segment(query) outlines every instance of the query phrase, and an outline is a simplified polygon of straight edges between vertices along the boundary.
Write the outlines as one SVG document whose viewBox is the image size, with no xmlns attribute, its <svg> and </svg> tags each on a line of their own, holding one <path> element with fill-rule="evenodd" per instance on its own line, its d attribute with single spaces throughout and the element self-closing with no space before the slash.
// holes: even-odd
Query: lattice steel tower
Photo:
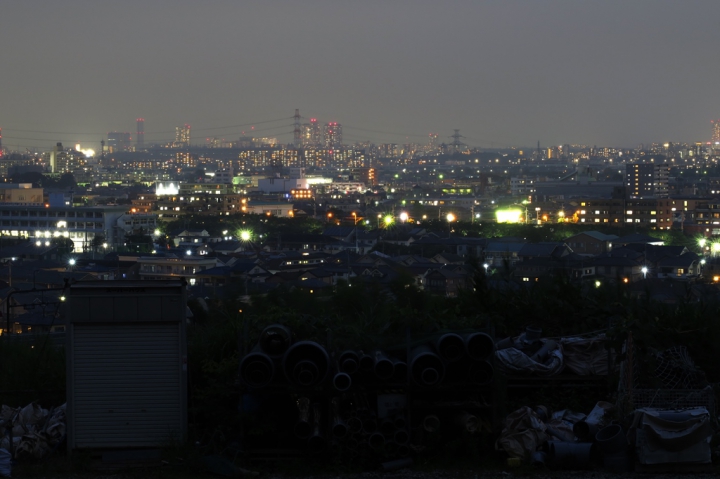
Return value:
<svg viewBox="0 0 720 479">
<path fill-rule="evenodd" d="M 449 137 L 453 139 L 453 140 L 451 144 L 453 152 L 454 153 L 456 153 L 462 149 L 465 145 L 461 140 L 461 138 L 465 138 L 464 136 L 460 135 L 459 131 L 461 130 L 457 129 L 454 129 L 454 134 Z"/>
<path fill-rule="evenodd" d="M 299 109 L 295 109 L 294 120 L 294 134 L 293 145 L 297 148 L 301 147 L 302 145 L 301 121 L 301 117 L 299 111 Z"/>
</svg>

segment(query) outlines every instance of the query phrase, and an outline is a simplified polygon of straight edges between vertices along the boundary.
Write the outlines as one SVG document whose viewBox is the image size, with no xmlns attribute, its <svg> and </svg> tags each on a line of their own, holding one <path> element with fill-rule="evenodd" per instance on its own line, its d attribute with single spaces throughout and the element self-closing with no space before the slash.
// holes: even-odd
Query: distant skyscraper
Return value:
<svg viewBox="0 0 720 479">
<path fill-rule="evenodd" d="M 4 156 L 3 155 L 2 140 L 2 128 L 0 128 L 0 157 Z"/>
<path fill-rule="evenodd" d="M 136 121 L 137 126 L 136 147 L 137 150 L 141 150 L 144 149 L 144 119 L 139 117 Z"/>
<path fill-rule="evenodd" d="M 323 140 L 320 126 L 316 118 L 311 118 L 309 123 L 304 123 L 301 128 L 302 144 L 303 147 L 319 147 L 323 145 Z"/>
<path fill-rule="evenodd" d="M 175 147 L 190 147 L 190 131 L 191 127 L 187 123 L 182 127 L 176 127 L 176 136 L 174 144 Z"/>
<path fill-rule="evenodd" d="M 126 151 L 130 150 L 131 142 L 131 134 L 128 132 L 108 132 L 107 141 L 107 146 L 110 153 L 121 151 Z"/>
<path fill-rule="evenodd" d="M 311 128 L 311 141 L 312 145 L 318 147 L 322 145 L 322 137 L 320 125 L 316 118 L 311 118 L 310 122 Z"/>
<path fill-rule="evenodd" d="M 336 122 L 330 122 L 325 125 L 324 132 L 324 142 L 326 148 L 337 148 L 342 145 L 342 125 Z"/>
<path fill-rule="evenodd" d="M 713 144 L 720 144 L 720 120 L 713 120 L 715 121 L 711 121 L 712 127 L 713 125 L 712 134 L 712 138 L 711 140 Z"/>
</svg>

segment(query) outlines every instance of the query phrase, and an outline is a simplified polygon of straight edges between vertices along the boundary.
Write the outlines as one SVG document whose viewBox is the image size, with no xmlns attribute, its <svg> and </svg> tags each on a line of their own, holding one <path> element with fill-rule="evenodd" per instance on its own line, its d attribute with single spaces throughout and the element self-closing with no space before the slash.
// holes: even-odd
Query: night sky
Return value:
<svg viewBox="0 0 720 479">
<path fill-rule="evenodd" d="M 545 0 L 451 1 L 305 1 L 68 0 L 4 1 L 0 13 L 0 124 L 5 148 L 48 147 L 58 141 L 71 145 L 77 142 L 96 148 L 111 130 L 135 132 L 135 118 L 145 118 L 146 143 L 173 140 L 175 126 L 191 124 L 194 144 L 212 136 L 232 140 L 244 135 L 277 137 L 282 142 L 292 141 L 292 115 L 297 107 L 303 117 L 342 123 L 346 143 L 369 140 L 378 143 L 426 142 L 428 133 L 437 133 L 445 142 L 457 127 L 469 145 L 483 147 L 554 145 L 566 143 L 631 147 L 654 141 L 708 141 L 711 119 L 720 118 L 720 1 L 647 1 L 605 0 L 593 2 Z"/>
</svg>

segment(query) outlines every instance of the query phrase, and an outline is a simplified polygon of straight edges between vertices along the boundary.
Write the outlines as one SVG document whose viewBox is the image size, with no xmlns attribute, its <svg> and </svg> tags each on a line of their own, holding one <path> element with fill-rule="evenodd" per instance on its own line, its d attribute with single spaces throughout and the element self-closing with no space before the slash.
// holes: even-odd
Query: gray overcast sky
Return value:
<svg viewBox="0 0 720 479">
<path fill-rule="evenodd" d="M 421 142 L 431 131 L 445 139 L 458 127 L 469 145 L 485 147 L 547 145 L 565 143 L 628 146 L 655 141 L 708 141 L 711 119 L 720 117 L 720 1 L 538 0 L 399 1 L 292 0 L 285 1 L 89 0 L 8 0 L 0 8 L 0 121 L 4 147 L 48 146 L 57 141 L 95 146 L 112 130 L 135 132 L 135 118 L 145 117 L 146 142 L 173 139 L 175 126 L 187 123 L 193 127 L 193 143 L 207 136 L 235 139 L 252 124 L 268 120 L 285 120 L 257 125 L 257 136 L 276 136 L 282 141 L 291 142 L 293 109 L 299 108 L 302 116 L 343 123 L 346 141 Z"/>
</svg>

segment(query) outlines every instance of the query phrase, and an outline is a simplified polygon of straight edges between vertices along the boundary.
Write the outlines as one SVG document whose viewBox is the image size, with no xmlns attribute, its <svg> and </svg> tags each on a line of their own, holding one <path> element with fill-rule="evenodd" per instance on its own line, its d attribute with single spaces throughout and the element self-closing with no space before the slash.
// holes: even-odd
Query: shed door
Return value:
<svg viewBox="0 0 720 479">
<path fill-rule="evenodd" d="M 80 448 L 125 447 L 145 447 L 164 446 L 181 437 L 184 418 L 182 408 L 180 332 L 178 323 L 139 323 L 109 324 L 77 323 L 73 325 L 72 376 L 74 447 Z"/>
</svg>

